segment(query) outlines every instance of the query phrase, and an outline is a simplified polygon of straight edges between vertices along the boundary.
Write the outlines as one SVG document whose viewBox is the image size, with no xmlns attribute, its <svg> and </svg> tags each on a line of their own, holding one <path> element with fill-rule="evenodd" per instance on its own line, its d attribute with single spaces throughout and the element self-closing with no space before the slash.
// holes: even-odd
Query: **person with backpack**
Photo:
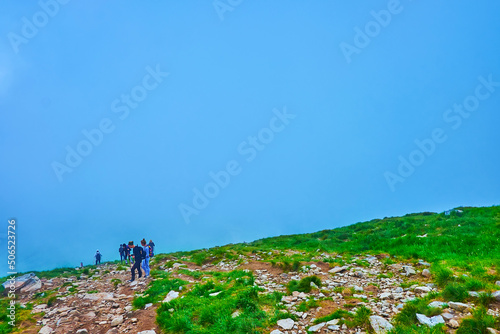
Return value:
<svg viewBox="0 0 500 334">
<path fill-rule="evenodd" d="M 96 265 L 100 264 L 102 256 L 102 254 L 98 251 L 100 250 L 97 250 L 95 256 L 96 261 Z"/>
<path fill-rule="evenodd" d="M 124 252 L 124 256 L 126 264 L 131 264 L 130 257 L 130 247 L 125 243 L 123 244 Z"/>
<path fill-rule="evenodd" d="M 119 250 L 120 258 L 120 263 L 123 263 L 123 259 L 125 258 L 125 250 L 124 246 L 125 246 L 124 244 L 120 244 Z"/>
<path fill-rule="evenodd" d="M 150 257 L 150 246 L 146 244 L 146 240 L 144 239 L 142 239 L 141 244 L 144 251 L 144 254 L 145 256 L 142 261 L 142 267 L 145 273 L 145 278 L 149 277 L 150 271 L 149 265 Z"/>
<path fill-rule="evenodd" d="M 140 265 L 141 265 L 144 251 L 142 247 L 138 246 L 135 246 L 131 240 L 128 245 L 133 251 L 133 255 L 132 256 L 134 260 L 134 264 L 131 267 L 131 280 L 128 282 L 133 282 L 135 279 L 135 270 L 139 271 L 138 272 L 138 278 L 142 278 L 142 273 Z"/>
<path fill-rule="evenodd" d="M 150 239 L 148 246 L 150 247 L 150 257 L 153 257 L 154 255 L 154 249 L 155 245 L 153 241 Z"/>
</svg>

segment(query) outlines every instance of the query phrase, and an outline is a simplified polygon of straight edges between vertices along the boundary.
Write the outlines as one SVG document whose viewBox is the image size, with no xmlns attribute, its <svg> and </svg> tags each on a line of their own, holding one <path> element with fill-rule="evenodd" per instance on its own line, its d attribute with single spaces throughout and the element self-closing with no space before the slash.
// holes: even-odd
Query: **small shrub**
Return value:
<svg viewBox="0 0 500 334">
<path fill-rule="evenodd" d="M 480 294 L 479 292 L 478 301 L 477 299 L 478 304 L 482 306 L 483 307 L 488 308 L 489 306 L 495 299 L 490 292 L 481 292 Z"/>
<path fill-rule="evenodd" d="M 444 289 L 442 293 L 443 298 L 448 301 L 461 302 L 465 301 L 469 296 L 467 288 L 464 285 L 456 283 L 449 283 Z"/>
<path fill-rule="evenodd" d="M 495 326 L 495 318 L 487 314 L 486 308 L 480 307 L 472 312 L 472 318 L 464 319 L 461 324 L 456 333 L 457 334 L 483 333 L 486 334 L 488 333 L 487 328 Z"/>
<path fill-rule="evenodd" d="M 453 272 L 449 269 L 445 267 L 438 265 L 433 268 L 432 273 L 433 271 L 435 281 L 438 286 L 443 287 L 453 280 Z"/>
<path fill-rule="evenodd" d="M 316 276 L 309 276 L 297 281 L 293 280 L 289 282 L 288 287 L 289 292 L 297 291 L 301 292 L 308 293 L 311 291 L 312 287 L 311 288 L 311 283 L 314 283 L 316 286 L 321 287 L 321 280 Z"/>
</svg>

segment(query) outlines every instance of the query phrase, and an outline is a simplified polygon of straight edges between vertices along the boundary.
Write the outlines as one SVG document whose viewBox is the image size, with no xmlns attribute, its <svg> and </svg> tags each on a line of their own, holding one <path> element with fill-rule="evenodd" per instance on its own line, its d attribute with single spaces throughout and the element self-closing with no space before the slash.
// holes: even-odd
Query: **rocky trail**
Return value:
<svg viewBox="0 0 500 334">
<path fill-rule="evenodd" d="M 164 258 L 154 263 L 154 268 L 171 273 L 170 278 L 179 278 L 190 283 L 182 290 L 169 293 L 165 301 L 181 297 L 195 285 L 203 282 L 202 278 L 190 273 L 203 272 L 227 272 L 238 269 L 253 271 L 255 284 L 263 289 L 262 294 L 277 292 L 285 293 L 281 301 L 284 310 L 295 316 L 280 320 L 266 333 L 277 334 L 292 334 L 312 332 L 321 333 L 367 333 L 366 328 L 361 327 L 349 328 L 337 318 L 318 323 L 314 320 L 327 316 L 338 310 L 354 312 L 363 306 L 371 310 L 369 321 L 370 330 L 376 333 L 385 333 L 391 329 L 394 317 L 401 311 L 406 303 L 418 297 L 424 297 L 440 290 L 432 280 L 430 264 L 421 260 L 417 263 L 383 263 L 387 255 L 370 256 L 364 255 L 351 258 L 347 264 L 335 266 L 319 260 L 301 264 L 300 269 L 295 272 L 287 272 L 264 261 L 258 254 L 239 255 L 238 261 L 221 261 L 216 264 L 195 265 L 186 258 Z M 141 278 L 129 284 L 130 274 L 128 269 L 115 264 L 104 264 L 89 275 L 83 274 L 67 278 L 41 279 L 39 288 L 20 294 L 20 304 L 34 303 L 33 316 L 36 321 L 36 326 L 28 322 L 21 325 L 21 333 L 37 333 L 48 334 L 55 333 L 102 334 L 125 333 L 156 334 L 161 333 L 156 322 L 156 310 L 160 303 L 146 305 L 144 309 L 136 310 L 131 306 L 135 295 L 142 295 L 153 278 Z M 429 301 L 430 306 L 443 309 L 438 316 L 428 317 L 417 313 L 418 320 L 422 326 L 446 325 L 447 332 L 454 333 L 464 318 L 471 316 L 471 311 L 476 305 L 472 303 L 445 302 L 438 297 Z M 310 276 L 317 276 L 321 281 L 321 288 L 311 282 L 312 289 L 309 293 L 294 291 L 290 294 L 286 289 L 290 281 L 297 281 Z M 488 314 L 499 317 L 500 291 L 493 293 L 494 300 L 488 309 Z M 51 306 L 38 301 L 52 293 L 53 297 Z M 321 259 L 327 257 L 343 260 L 342 256 L 333 254 L 321 254 Z M 308 309 L 303 310 L 304 302 L 316 301 Z M 470 295 L 474 297 L 477 292 L 470 291 Z M 491 333 L 498 333 L 493 329 L 489 329 Z"/>
</svg>

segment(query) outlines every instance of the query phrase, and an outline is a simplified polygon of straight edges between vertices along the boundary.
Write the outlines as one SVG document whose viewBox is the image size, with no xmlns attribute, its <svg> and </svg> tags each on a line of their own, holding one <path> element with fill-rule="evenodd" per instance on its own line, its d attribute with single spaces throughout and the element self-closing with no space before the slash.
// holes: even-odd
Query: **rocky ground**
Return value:
<svg viewBox="0 0 500 334">
<path fill-rule="evenodd" d="M 323 333 L 364 333 L 366 329 L 358 328 L 348 328 L 337 319 L 317 324 L 313 320 L 326 316 L 339 309 L 354 312 L 363 305 L 371 310 L 370 325 L 376 333 L 384 333 L 392 327 L 391 322 L 409 300 L 426 295 L 438 289 L 432 281 L 428 263 L 419 260 L 418 264 L 396 263 L 387 265 L 382 262 L 383 256 L 361 256 L 350 259 L 349 264 L 333 267 L 328 263 L 317 261 L 302 264 L 298 272 L 286 272 L 262 260 L 258 255 L 241 255 L 237 261 L 197 266 L 183 258 L 173 259 L 175 264 L 168 266 L 166 260 L 155 264 L 158 269 L 171 272 L 173 278 L 181 278 L 193 284 L 200 282 L 192 276 L 186 275 L 186 271 L 230 271 L 236 269 L 252 270 L 256 279 L 254 283 L 270 293 L 277 291 L 285 293 L 281 303 L 299 320 L 282 319 L 268 332 L 274 334 L 284 333 L 291 334 L 312 332 Z M 131 278 L 129 270 L 120 270 L 116 264 L 104 264 L 90 277 L 83 275 L 67 278 L 41 279 L 41 288 L 20 295 L 22 304 L 35 303 L 32 313 L 38 325 L 23 323 L 21 333 L 89 333 L 94 334 L 131 333 L 151 334 L 160 332 L 155 322 L 157 305 L 147 305 L 143 310 L 133 310 L 132 301 L 135 295 L 143 293 L 152 278 L 142 278 L 132 283 L 126 281 Z M 454 333 L 464 317 L 469 317 L 475 305 L 449 302 L 445 303 L 438 299 L 429 301 L 434 306 L 443 308 L 442 314 L 431 318 L 418 314 L 418 318 L 423 327 L 442 323 L 446 324 L 449 332 Z M 314 274 L 321 279 L 321 287 L 315 288 L 309 293 L 287 293 L 286 285 L 292 280 L 298 280 Z M 496 299 L 489 307 L 488 313 L 496 317 L 500 316 L 500 291 L 493 294 Z M 39 303 L 43 292 L 52 293 L 55 297 L 51 306 Z M 308 300 L 316 300 L 318 305 L 305 311 L 298 311 L 299 304 Z M 170 293 L 171 298 L 182 298 L 183 291 Z M 322 254 L 322 257 L 336 257 L 342 260 L 341 256 Z"/>
</svg>

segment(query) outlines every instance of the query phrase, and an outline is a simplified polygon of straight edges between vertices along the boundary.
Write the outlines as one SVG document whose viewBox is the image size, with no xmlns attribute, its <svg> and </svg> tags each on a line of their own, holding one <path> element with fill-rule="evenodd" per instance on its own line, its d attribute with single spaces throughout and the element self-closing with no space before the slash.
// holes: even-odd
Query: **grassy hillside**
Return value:
<svg viewBox="0 0 500 334">
<path fill-rule="evenodd" d="M 283 236 L 263 239 L 250 243 L 247 247 L 261 250 L 272 249 L 294 249 L 298 250 L 346 253 L 387 253 L 401 258 L 425 259 L 431 262 L 443 261 L 453 266 L 466 266 L 470 264 L 479 262 L 484 265 L 500 265 L 500 205 L 491 207 L 473 208 L 462 207 L 452 211 L 449 215 L 427 212 L 374 220 L 355 224 L 345 227 L 308 234 Z"/>
<path fill-rule="evenodd" d="M 165 333 L 269 333 L 271 329 L 276 329 L 278 320 L 290 318 L 299 323 L 298 312 L 308 312 L 316 317 L 306 321 L 305 329 L 314 324 L 336 319 L 350 330 L 371 331 L 369 316 L 382 314 L 378 307 L 382 291 L 393 293 L 398 289 L 415 297 L 389 316 L 394 328 L 390 333 L 449 333 L 450 328 L 444 325 L 430 329 L 418 323 L 416 313 L 431 317 L 442 314 L 446 310 L 427 306 L 432 301 L 469 303 L 472 312 L 459 315 L 460 326 L 456 333 L 487 333 L 487 327 L 500 329 L 500 317 L 491 315 L 500 308 L 500 301 L 491 294 L 500 289 L 496 283 L 500 280 L 500 206 L 478 208 L 470 207 L 456 208 L 447 214 L 427 212 L 374 220 L 335 229 L 306 234 L 282 236 L 262 239 L 252 242 L 192 251 L 156 255 L 151 263 L 153 279 L 144 292 L 136 294 L 131 305 L 140 311 L 149 303 L 157 306 L 157 324 Z M 101 270 L 92 265 L 83 269 L 58 269 L 36 273 L 41 278 L 75 276 L 85 285 L 85 278 L 77 276 L 99 273 L 95 280 L 107 280 L 112 289 L 126 289 L 127 268 L 113 264 L 125 276 L 118 280 L 112 270 Z M 345 267 L 348 274 L 341 276 L 350 283 L 334 286 L 330 283 L 337 275 L 327 271 L 336 267 Z M 283 303 L 282 298 L 291 298 L 294 292 L 305 292 L 308 296 L 296 305 Z M 434 283 L 431 293 L 426 294 L 415 293 L 414 288 Z M 413 265 L 417 271 L 411 277 L 401 274 L 404 265 Z M 161 302 L 171 290 L 181 293 L 182 298 Z M 352 284 L 362 285 L 366 289 L 364 297 L 357 297 Z M 0 333 L 9 333 L 11 328 L 0 326 Z M 0 320 L 6 320 L 6 314 L 4 308 L 0 311 Z M 19 309 L 23 319 L 30 313 Z M 430 275 L 422 275 L 425 268 L 430 269 Z M 29 309 L 39 302 L 35 301 L 27 304 Z M 365 275 L 357 276 L 360 271 L 365 271 Z M 291 275 L 301 280 L 290 280 Z M 65 291 L 61 296 L 72 296 Z"/>
</svg>

